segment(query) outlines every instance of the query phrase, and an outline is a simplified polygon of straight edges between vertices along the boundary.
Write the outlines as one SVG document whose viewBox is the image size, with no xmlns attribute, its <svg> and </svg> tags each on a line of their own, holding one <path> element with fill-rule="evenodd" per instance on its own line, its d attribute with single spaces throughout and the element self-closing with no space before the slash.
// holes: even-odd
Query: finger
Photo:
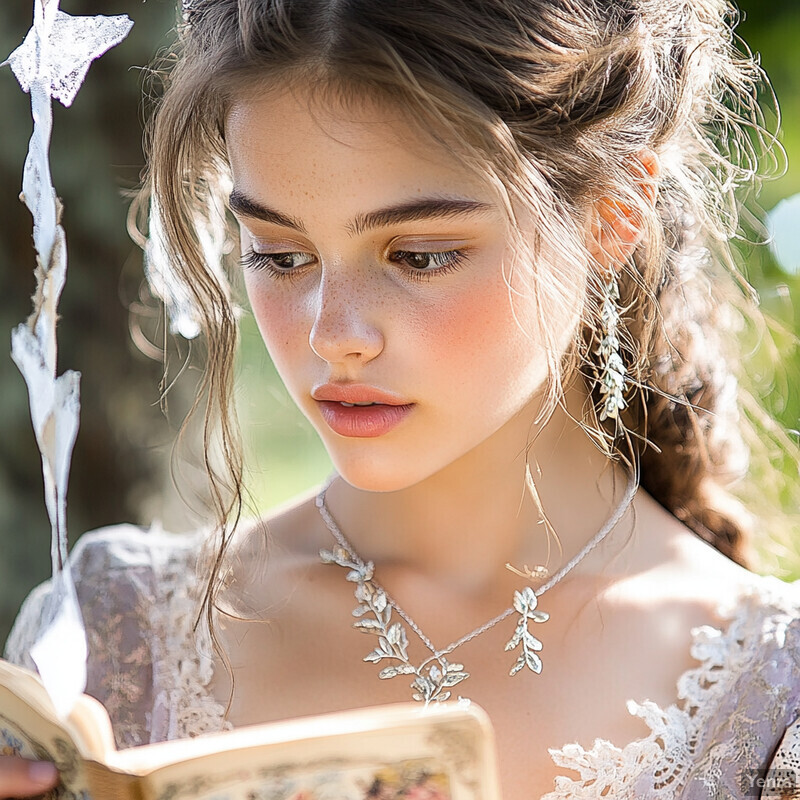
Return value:
<svg viewBox="0 0 800 800">
<path fill-rule="evenodd" d="M 24 797 L 36 795 L 53 788 L 58 782 L 58 773 L 53 763 L 41 761 L 31 761 L 20 758 L 7 757 L 0 757 L 0 797 L 4 798 L 13 797 Z"/>
</svg>

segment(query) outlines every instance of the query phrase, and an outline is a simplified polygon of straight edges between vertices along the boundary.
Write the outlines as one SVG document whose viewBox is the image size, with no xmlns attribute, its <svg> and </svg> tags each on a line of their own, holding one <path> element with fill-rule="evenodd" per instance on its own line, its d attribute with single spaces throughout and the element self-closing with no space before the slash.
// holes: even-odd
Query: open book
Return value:
<svg viewBox="0 0 800 800">
<path fill-rule="evenodd" d="M 0 753 L 55 761 L 62 775 L 62 786 L 48 797 L 75 800 L 361 800 L 500 800 L 493 735 L 486 713 L 473 705 L 443 704 L 426 708 L 418 704 L 402 704 L 354 710 L 260 725 L 189 739 L 116 750 L 109 716 L 101 703 L 83 694 L 66 722 L 60 721 L 37 674 L 0 660 Z"/>
</svg>

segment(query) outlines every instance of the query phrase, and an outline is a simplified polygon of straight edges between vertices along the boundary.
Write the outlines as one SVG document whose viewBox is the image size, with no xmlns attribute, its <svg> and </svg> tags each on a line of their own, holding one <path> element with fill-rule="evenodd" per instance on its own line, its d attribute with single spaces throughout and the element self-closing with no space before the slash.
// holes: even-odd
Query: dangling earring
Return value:
<svg viewBox="0 0 800 800">
<path fill-rule="evenodd" d="M 595 354 L 599 359 L 600 367 L 595 369 L 603 401 L 599 417 L 601 421 L 612 419 L 618 420 L 620 411 L 627 407 L 627 403 L 623 395 L 627 381 L 627 371 L 620 354 L 620 344 L 618 334 L 620 319 L 618 304 L 620 296 L 616 275 L 612 272 L 610 279 L 603 287 L 601 312 L 600 316 L 602 337 Z"/>
</svg>

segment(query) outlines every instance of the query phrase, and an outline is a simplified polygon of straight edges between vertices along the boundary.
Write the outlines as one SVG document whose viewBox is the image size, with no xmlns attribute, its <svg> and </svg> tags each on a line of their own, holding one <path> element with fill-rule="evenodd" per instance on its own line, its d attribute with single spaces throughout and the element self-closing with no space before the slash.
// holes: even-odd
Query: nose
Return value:
<svg viewBox="0 0 800 800">
<path fill-rule="evenodd" d="M 328 363 L 346 362 L 354 359 L 363 362 L 371 361 L 384 349 L 383 335 L 377 323 L 377 306 L 375 292 L 368 277 L 343 274 L 343 270 L 323 268 L 314 303 L 314 319 L 309 336 L 309 345 L 315 354 Z"/>
</svg>

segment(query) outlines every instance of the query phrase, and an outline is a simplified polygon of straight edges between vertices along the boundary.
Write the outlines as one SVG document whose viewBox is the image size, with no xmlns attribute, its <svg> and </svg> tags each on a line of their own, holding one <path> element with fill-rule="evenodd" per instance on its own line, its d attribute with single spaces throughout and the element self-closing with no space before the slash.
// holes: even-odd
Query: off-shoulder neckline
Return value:
<svg viewBox="0 0 800 800">
<path fill-rule="evenodd" d="M 667 771 L 674 768 L 669 742 L 678 737 L 685 743 L 695 742 L 712 707 L 709 703 L 720 698 L 724 691 L 723 673 L 730 675 L 736 656 L 746 650 L 747 642 L 740 637 L 753 630 L 753 622 L 777 613 L 785 616 L 773 632 L 777 645 L 783 645 L 786 624 L 800 617 L 800 579 L 789 583 L 774 576 L 751 573 L 740 591 L 718 603 L 716 611 L 723 623 L 718 626 L 708 624 L 691 628 L 690 654 L 699 663 L 680 674 L 676 682 L 676 700 L 664 708 L 652 701 L 629 699 L 626 704 L 630 714 L 641 717 L 651 732 L 620 746 L 598 736 L 588 750 L 575 741 L 558 748 L 547 748 L 555 766 L 579 773 L 580 778 L 556 777 L 554 789 L 542 796 L 539 800 L 562 800 L 567 797 L 590 797 L 583 792 L 579 795 L 574 792 L 597 784 L 597 799 L 605 797 L 598 781 L 610 776 L 609 767 L 613 765 L 614 780 L 620 780 L 624 774 L 629 781 L 636 777 L 631 770 L 636 770 L 639 775 L 650 774 L 657 770 Z M 719 676 L 717 680 L 708 682 L 710 670 Z"/>
<path fill-rule="evenodd" d="M 652 701 L 628 699 L 626 706 L 630 714 L 641 717 L 651 732 L 620 747 L 607 739 L 597 738 L 588 750 L 576 742 L 547 750 L 556 766 L 578 774 L 580 778 L 556 777 L 554 789 L 542 796 L 539 800 L 563 800 L 576 797 L 603 799 L 603 781 L 613 780 L 615 789 L 625 780 L 625 789 L 637 778 L 675 769 L 673 748 L 685 749 L 701 735 L 704 722 L 719 705 L 725 686 L 724 676 L 733 674 L 738 658 L 747 656 L 747 634 L 756 630 L 755 624 L 772 615 L 776 617 L 770 633 L 777 646 L 781 646 L 786 628 L 792 620 L 800 620 L 800 580 L 789 583 L 774 576 L 751 573 L 745 576 L 740 589 L 718 603 L 716 609 L 720 625 L 703 625 L 691 629 L 690 655 L 699 663 L 681 673 L 676 682 L 676 700 L 664 708 Z M 207 540 L 208 531 L 194 531 L 183 534 L 166 533 L 158 524 L 149 529 L 133 528 L 139 536 L 130 537 L 130 527 L 124 540 L 135 550 L 141 542 L 154 555 L 153 550 L 164 548 L 165 553 L 182 550 L 186 559 L 197 558 L 197 544 Z M 200 659 L 197 687 L 208 692 L 213 680 L 214 661 L 207 655 Z M 215 718 L 225 729 L 224 708 L 210 695 L 201 703 L 206 711 L 197 718 Z M 207 632 L 202 624 L 197 630 L 188 629 L 185 636 L 205 654 L 211 653 Z M 117 526 L 92 533 L 99 538 L 109 537 L 119 545 Z M 205 723 L 200 730 L 183 730 L 183 735 L 195 735 L 209 730 Z M 189 580 L 188 595 L 196 594 L 199 582 Z M 72 555 L 76 556 L 88 539 L 83 536 Z M 182 575 L 189 577 L 193 570 L 187 569 Z M 684 766 L 691 766 L 690 760 L 684 758 Z M 713 670 L 715 679 L 708 681 Z"/>
</svg>

